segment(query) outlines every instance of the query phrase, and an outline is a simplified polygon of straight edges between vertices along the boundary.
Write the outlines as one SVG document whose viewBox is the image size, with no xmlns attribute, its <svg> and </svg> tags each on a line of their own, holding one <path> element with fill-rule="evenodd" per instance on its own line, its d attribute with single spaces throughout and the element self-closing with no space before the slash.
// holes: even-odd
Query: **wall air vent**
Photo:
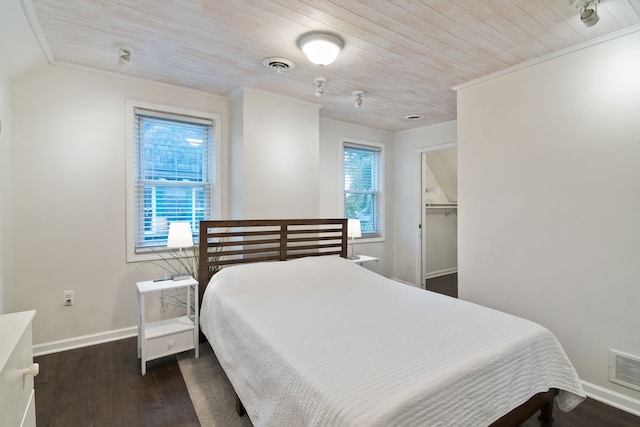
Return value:
<svg viewBox="0 0 640 427">
<path fill-rule="evenodd" d="M 610 381 L 632 389 L 640 391 L 640 357 L 624 354 L 610 349 L 609 358 L 609 379 Z"/>
</svg>

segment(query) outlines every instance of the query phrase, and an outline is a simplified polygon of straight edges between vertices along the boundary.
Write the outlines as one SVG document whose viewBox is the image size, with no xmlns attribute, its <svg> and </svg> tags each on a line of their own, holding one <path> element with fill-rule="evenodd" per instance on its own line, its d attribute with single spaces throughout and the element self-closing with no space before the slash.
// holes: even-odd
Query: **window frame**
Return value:
<svg viewBox="0 0 640 427">
<path fill-rule="evenodd" d="M 385 220 L 386 216 L 385 189 L 385 145 L 380 143 L 350 138 L 341 138 L 340 148 L 341 186 L 341 207 L 342 215 L 346 217 L 345 206 L 345 175 L 344 152 L 346 147 L 350 147 L 379 152 L 378 179 L 377 202 L 378 204 L 377 221 L 379 233 L 363 233 L 362 237 L 354 239 L 356 243 L 385 242 Z"/>
<path fill-rule="evenodd" d="M 209 198 L 211 217 L 206 219 L 219 219 L 222 209 L 222 188 L 221 184 L 222 170 L 221 116 L 218 114 L 132 100 L 127 100 L 126 107 L 126 248 L 126 262 L 138 262 L 161 259 L 159 254 L 151 248 L 144 250 L 136 247 L 136 238 L 138 223 L 138 204 L 136 188 L 137 179 L 136 174 L 137 166 L 135 124 L 135 109 L 157 111 L 160 118 L 164 114 L 191 117 L 195 119 L 208 120 L 212 122 L 212 130 L 213 146 L 211 152 L 211 161 L 209 173 L 211 180 L 210 189 L 212 193 Z"/>
</svg>

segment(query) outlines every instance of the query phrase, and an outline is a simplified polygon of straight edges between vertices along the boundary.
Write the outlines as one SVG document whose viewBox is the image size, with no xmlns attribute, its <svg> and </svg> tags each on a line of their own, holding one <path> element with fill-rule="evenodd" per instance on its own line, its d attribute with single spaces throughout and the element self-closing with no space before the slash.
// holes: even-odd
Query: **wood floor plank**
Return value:
<svg viewBox="0 0 640 427">
<path fill-rule="evenodd" d="M 37 426 L 82 426 L 109 427 L 116 426 L 154 427 L 185 426 L 200 426 L 175 356 L 149 362 L 146 376 L 141 376 L 139 362 L 137 358 L 136 339 L 133 338 L 34 358 L 41 366 L 40 374 L 35 377 Z M 571 412 L 565 414 L 555 407 L 553 427 L 636 427 L 640 425 L 640 418 L 601 403 L 592 399 L 588 399 Z M 541 427 L 536 414 L 524 423 L 521 427 Z"/>
<path fill-rule="evenodd" d="M 635 427 L 640 426 L 640 418 L 629 413 L 617 409 L 592 399 L 587 399 L 572 411 L 567 413 L 560 412 L 556 404 L 553 414 L 554 420 L 553 427 Z M 521 427 L 540 427 L 540 423 L 537 419 L 537 414 L 524 423 Z"/>
<path fill-rule="evenodd" d="M 456 298 L 458 297 L 458 277 L 457 273 L 453 273 L 428 279 L 426 281 L 426 288 L 427 290 L 447 295 Z"/>
<path fill-rule="evenodd" d="M 156 427 L 183 426 L 200 426 L 175 357 L 169 357 L 149 362 L 147 366 L 147 376 L 140 375 L 140 366 L 137 358 L 136 339 L 134 338 L 37 357 L 35 361 L 41 364 L 41 372 L 35 379 L 36 395 L 36 417 L 38 426 L 152 426 Z"/>
</svg>

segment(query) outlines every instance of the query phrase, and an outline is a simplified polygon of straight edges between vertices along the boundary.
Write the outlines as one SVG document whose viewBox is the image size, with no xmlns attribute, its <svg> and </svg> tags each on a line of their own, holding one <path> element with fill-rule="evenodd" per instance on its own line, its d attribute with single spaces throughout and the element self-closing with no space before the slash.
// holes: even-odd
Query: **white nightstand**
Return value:
<svg viewBox="0 0 640 427">
<path fill-rule="evenodd" d="M 141 360 L 141 368 L 142 376 L 146 374 L 146 361 L 189 350 L 195 349 L 195 357 L 199 358 L 199 323 L 198 282 L 191 277 L 187 279 L 174 281 L 170 279 L 161 281 L 151 281 L 137 282 L 138 306 L 139 311 L 138 326 L 138 356 Z M 145 322 L 145 295 L 150 292 L 186 288 L 187 292 L 186 306 L 187 314 L 183 316 L 149 323 Z M 195 309 L 191 309 L 192 291 Z"/>
<path fill-rule="evenodd" d="M 361 265 L 365 262 L 370 261 L 378 261 L 378 258 L 366 255 L 357 255 L 358 258 L 356 259 L 350 259 L 350 261 L 356 264 Z"/>
</svg>

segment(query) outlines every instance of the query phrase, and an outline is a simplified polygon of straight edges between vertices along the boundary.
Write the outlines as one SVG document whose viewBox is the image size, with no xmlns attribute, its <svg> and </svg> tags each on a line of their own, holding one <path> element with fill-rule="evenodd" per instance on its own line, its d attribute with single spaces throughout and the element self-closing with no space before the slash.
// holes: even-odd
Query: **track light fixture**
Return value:
<svg viewBox="0 0 640 427">
<path fill-rule="evenodd" d="M 590 27 L 594 25 L 599 21 L 599 17 L 597 13 L 597 4 L 603 0 L 569 0 L 579 12 L 579 16 L 581 21 L 585 26 Z"/>
<path fill-rule="evenodd" d="M 316 91 L 315 90 L 315 95 L 316 97 L 320 97 L 324 92 L 326 83 L 327 83 L 327 79 L 323 77 L 316 77 L 314 80 Z"/>
<path fill-rule="evenodd" d="M 581 21 L 585 26 L 590 27 L 594 25 L 599 21 L 599 17 L 597 13 L 597 3 L 595 0 L 584 5 L 580 13 L 580 17 Z"/>
<path fill-rule="evenodd" d="M 355 100 L 355 105 L 354 103 L 355 108 L 361 108 L 363 100 L 364 91 L 360 90 L 356 90 L 351 93 L 356 97 Z"/>
<path fill-rule="evenodd" d="M 124 44 L 116 44 L 115 46 L 120 49 L 119 50 L 119 56 L 118 63 L 125 66 L 128 65 L 131 59 L 131 56 L 133 52 L 133 48 L 131 46 Z"/>
</svg>

